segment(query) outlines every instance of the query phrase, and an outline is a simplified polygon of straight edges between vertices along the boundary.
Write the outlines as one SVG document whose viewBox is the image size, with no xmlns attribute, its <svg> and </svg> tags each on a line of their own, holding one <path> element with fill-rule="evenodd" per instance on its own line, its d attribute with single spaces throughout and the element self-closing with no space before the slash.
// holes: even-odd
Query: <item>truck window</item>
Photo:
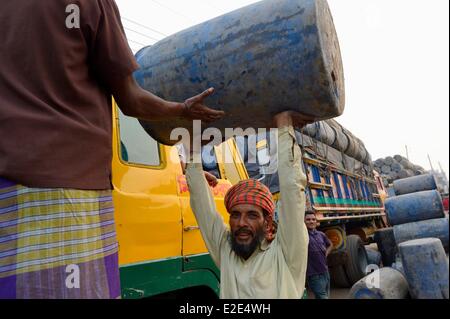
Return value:
<svg viewBox="0 0 450 319">
<path fill-rule="evenodd" d="M 202 165 L 204 170 L 214 175 L 218 178 L 220 178 L 219 170 L 218 168 L 216 156 L 214 149 L 214 147 L 210 145 L 206 145 L 202 147 Z"/>
<path fill-rule="evenodd" d="M 159 146 L 157 142 L 146 133 L 136 118 L 125 116 L 118 108 L 119 120 L 120 148 L 120 152 L 122 160 L 128 163 L 133 164 L 152 166 L 159 166 L 161 161 L 160 160 Z"/>
</svg>

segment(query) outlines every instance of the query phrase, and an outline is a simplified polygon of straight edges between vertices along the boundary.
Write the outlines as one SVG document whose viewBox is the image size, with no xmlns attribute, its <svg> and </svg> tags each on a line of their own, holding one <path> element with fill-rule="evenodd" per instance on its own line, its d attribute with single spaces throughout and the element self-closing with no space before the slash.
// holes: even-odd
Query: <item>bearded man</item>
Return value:
<svg viewBox="0 0 450 319">
<path fill-rule="evenodd" d="M 220 297 L 228 299 L 277 299 L 301 299 L 304 293 L 309 237 L 304 221 L 306 176 L 302 170 L 301 151 L 296 141 L 291 112 L 285 112 L 275 116 L 274 122 L 278 130 L 278 169 L 280 185 L 280 208 L 276 236 L 270 233 L 273 229 L 272 222 L 275 206 L 270 190 L 257 180 L 245 180 L 233 186 L 225 195 L 225 205 L 230 215 L 229 230 L 216 209 L 213 197 L 204 176 L 201 164 L 188 163 L 187 168 L 187 179 L 191 194 L 191 204 L 204 240 L 212 258 L 221 272 L 221 282 Z M 308 124 L 309 120 L 296 118 L 296 126 Z"/>
</svg>

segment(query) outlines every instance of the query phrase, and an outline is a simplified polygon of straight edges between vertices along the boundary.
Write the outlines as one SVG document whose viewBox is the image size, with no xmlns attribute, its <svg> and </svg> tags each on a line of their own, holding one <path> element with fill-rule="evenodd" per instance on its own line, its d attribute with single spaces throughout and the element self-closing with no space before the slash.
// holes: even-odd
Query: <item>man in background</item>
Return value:
<svg viewBox="0 0 450 319">
<path fill-rule="evenodd" d="M 307 282 L 308 286 L 312 291 L 316 299 L 328 299 L 330 294 L 330 277 L 327 264 L 327 257 L 333 249 L 332 243 L 324 233 L 316 229 L 318 225 L 317 219 L 314 213 L 309 211 L 305 213 L 305 223 L 308 230 L 309 239 L 308 252 Z"/>
</svg>

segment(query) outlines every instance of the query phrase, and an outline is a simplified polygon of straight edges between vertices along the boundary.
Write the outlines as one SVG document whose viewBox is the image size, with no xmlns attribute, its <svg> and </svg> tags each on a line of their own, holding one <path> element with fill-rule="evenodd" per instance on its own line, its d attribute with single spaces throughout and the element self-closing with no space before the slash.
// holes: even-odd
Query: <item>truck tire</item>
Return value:
<svg viewBox="0 0 450 319">
<path fill-rule="evenodd" d="M 356 235 L 348 235 L 347 238 L 347 249 L 348 257 L 346 262 L 344 266 L 345 272 L 351 286 L 362 278 L 366 276 L 366 268 L 368 265 L 368 259 L 364 244 L 360 237 Z"/>
<path fill-rule="evenodd" d="M 343 265 L 334 265 L 336 266 L 329 267 L 330 276 L 331 280 L 331 284 L 333 287 L 342 288 L 347 288 L 351 287 L 351 285 L 348 279 L 345 271 Z"/>
</svg>

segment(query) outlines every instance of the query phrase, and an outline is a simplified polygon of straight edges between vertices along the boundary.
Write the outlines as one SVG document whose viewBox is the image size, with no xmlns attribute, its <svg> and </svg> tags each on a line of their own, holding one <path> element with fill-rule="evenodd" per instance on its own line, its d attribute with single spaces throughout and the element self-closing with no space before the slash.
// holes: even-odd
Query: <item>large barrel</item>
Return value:
<svg viewBox="0 0 450 319">
<path fill-rule="evenodd" d="M 336 133 L 335 132 L 332 128 L 327 122 L 328 121 L 323 121 L 319 122 L 319 128 L 314 138 L 319 141 L 329 146 L 332 146 L 335 141 L 336 137 Z"/>
<path fill-rule="evenodd" d="M 331 146 L 344 153 L 348 146 L 349 141 L 347 135 L 344 134 L 343 131 L 342 127 L 337 121 L 333 120 L 327 120 L 326 122 L 328 123 L 330 127 L 334 130 L 336 137 L 334 142 Z"/>
<path fill-rule="evenodd" d="M 423 191 L 429 190 L 433 190 L 437 189 L 436 181 L 434 175 L 430 174 L 424 174 L 426 175 L 412 176 L 414 177 L 405 178 L 400 180 L 396 180 L 393 184 L 393 186 L 397 195 L 401 195 L 406 194 Z"/>
<path fill-rule="evenodd" d="M 356 158 L 358 154 L 359 150 L 359 143 L 355 136 L 349 131 L 345 129 L 343 129 L 343 133 L 346 135 L 349 142 L 348 143 L 346 151 L 345 149 L 345 154 L 353 158 Z"/>
<path fill-rule="evenodd" d="M 393 188 L 394 187 L 387 187 L 386 189 L 387 193 L 390 198 L 393 197 L 395 197 L 396 196 L 395 191 Z"/>
<path fill-rule="evenodd" d="M 382 257 L 380 252 L 372 248 L 366 247 L 365 247 L 367 255 L 367 261 L 369 265 L 375 265 L 380 266 L 382 262 Z"/>
<path fill-rule="evenodd" d="M 303 129 L 302 132 L 310 137 L 314 137 L 316 135 L 318 128 L 318 123 L 307 124 Z"/>
<path fill-rule="evenodd" d="M 405 274 L 402 262 L 400 256 L 399 257 L 397 254 L 395 262 L 390 266 L 394 269 L 397 270 L 402 273 L 403 276 L 405 276 Z"/>
<path fill-rule="evenodd" d="M 376 270 L 371 273 L 354 284 L 350 291 L 349 295 L 351 299 L 405 299 L 408 295 L 408 284 L 401 272 L 389 267 L 385 267 Z"/>
<path fill-rule="evenodd" d="M 433 219 L 416 222 L 397 225 L 393 227 L 395 240 L 397 244 L 410 240 L 424 238 L 429 238 L 431 237 L 440 239 L 445 250 L 448 251 L 449 247 L 449 222 L 448 217 L 445 218 Z"/>
<path fill-rule="evenodd" d="M 397 173 L 401 171 L 402 169 L 402 165 L 400 163 L 396 162 L 392 164 L 391 167 L 391 171 L 393 171 Z"/>
<path fill-rule="evenodd" d="M 429 219 L 440 218 L 445 216 L 441 197 L 438 191 L 433 190 L 431 191 L 425 191 L 414 193 L 397 196 L 391 198 L 387 198 L 385 203 L 386 213 L 388 220 L 391 225 L 396 225 L 418 221 Z"/>
<path fill-rule="evenodd" d="M 395 261 L 397 252 L 398 252 L 392 227 L 386 228 L 377 230 L 374 235 L 374 239 L 377 244 L 379 252 L 381 253 L 383 265 L 388 266 L 392 265 Z"/>
<path fill-rule="evenodd" d="M 394 161 L 393 157 L 389 156 L 385 158 L 385 164 L 390 166 L 391 165 L 395 162 Z"/>
<path fill-rule="evenodd" d="M 342 114 L 344 107 L 344 77 L 339 45 L 331 14 L 326 0 L 265 0 L 237 10 L 177 33 L 139 51 L 136 56 L 141 69 L 135 72 L 135 77 L 140 86 L 165 99 L 179 102 L 197 94 L 209 87 L 215 87 L 216 91 L 206 102 L 209 107 L 225 110 L 226 114 L 224 118 L 210 125 L 221 130 L 223 135 L 225 128 L 267 128 L 272 126 L 273 115 L 286 110 L 292 110 L 312 117 L 317 120 L 328 119 Z M 172 128 L 181 127 L 192 129 L 192 122 L 182 119 L 170 121 L 141 122 L 144 128 L 157 140 L 166 144 L 174 144 L 175 140 L 169 140 Z"/>
<path fill-rule="evenodd" d="M 449 299 L 449 264 L 440 240 L 436 238 L 423 238 L 409 241 L 402 243 L 398 246 L 406 278 L 408 282 L 411 296 L 416 299 Z"/>
</svg>

